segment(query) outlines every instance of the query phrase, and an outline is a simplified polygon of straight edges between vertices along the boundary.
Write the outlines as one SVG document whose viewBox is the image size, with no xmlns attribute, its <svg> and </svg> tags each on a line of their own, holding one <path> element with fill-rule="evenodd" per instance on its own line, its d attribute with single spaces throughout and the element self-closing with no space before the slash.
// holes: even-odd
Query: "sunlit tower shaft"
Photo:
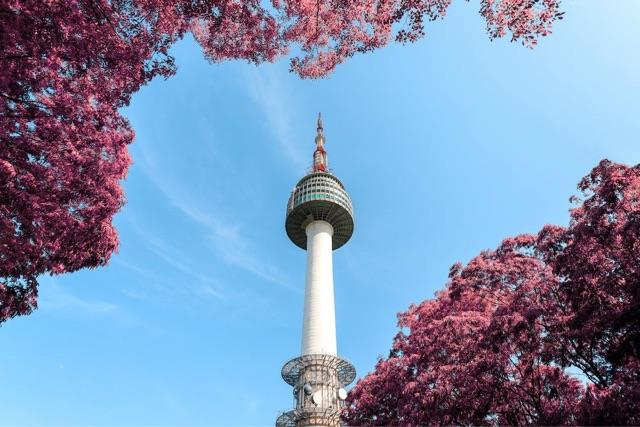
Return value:
<svg viewBox="0 0 640 427">
<path fill-rule="evenodd" d="M 301 354 L 326 354 L 337 355 L 337 350 L 334 303 L 332 258 L 332 244 L 333 228 L 330 223 L 322 220 L 316 220 L 306 226 L 307 246 L 307 263 L 302 335 Z"/>
<path fill-rule="evenodd" d="M 319 114 L 317 125 L 316 148 L 314 152 L 312 171 L 301 179 L 293 190 L 288 202 L 285 227 L 287 234 L 294 244 L 307 251 L 307 264 L 301 348 L 301 355 L 287 362 L 282 369 L 282 378 L 293 387 L 295 408 L 280 415 L 276 422 L 276 427 L 329 426 L 341 426 L 339 414 L 347 394 L 344 388 L 355 379 L 355 370 L 354 366 L 337 356 L 337 350 L 333 280 L 332 251 L 344 245 L 351 237 L 354 227 L 352 203 L 340 180 L 328 172 L 327 154 L 324 147 L 324 138 L 322 121 Z"/>
</svg>

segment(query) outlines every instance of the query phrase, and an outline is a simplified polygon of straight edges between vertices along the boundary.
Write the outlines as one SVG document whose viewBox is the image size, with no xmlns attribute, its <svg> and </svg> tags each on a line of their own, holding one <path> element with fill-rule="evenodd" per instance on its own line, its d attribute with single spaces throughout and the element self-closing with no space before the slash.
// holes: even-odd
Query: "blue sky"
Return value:
<svg viewBox="0 0 640 427">
<path fill-rule="evenodd" d="M 395 45 L 372 54 L 355 57 L 324 81 L 301 80 L 289 73 L 286 60 L 257 67 L 238 62 L 210 65 L 190 37 L 174 46 L 179 73 L 168 81 L 156 80 L 136 94 L 126 112 L 138 135 L 130 150 L 134 161 L 124 185 L 128 202 L 115 219 L 122 243 L 108 267 L 41 279 L 40 309 L 30 316 L 8 321 L 0 330 L 0 425 L 272 425 L 279 412 L 292 406 L 291 388 L 279 378 L 282 364 L 299 353 L 305 261 L 305 253 L 288 241 L 283 227 L 288 192 L 310 166 L 317 111 L 323 112 L 330 165 L 349 190 L 355 206 L 356 228 L 351 242 L 333 254 L 339 353 L 354 363 L 360 376 L 371 370 L 378 356 L 387 354 L 395 331 L 395 314 L 432 295 L 445 284 L 449 266 L 497 245 L 505 236 L 536 231 L 546 223 L 567 224 L 568 199 L 580 178 L 603 158 L 630 164 L 639 163 L 640 105 L 640 1 L 566 0 L 564 21 L 533 51 L 505 41 L 489 42 L 474 2 L 454 1 L 446 20 L 429 24 L 427 38 L 408 46 Z"/>
</svg>

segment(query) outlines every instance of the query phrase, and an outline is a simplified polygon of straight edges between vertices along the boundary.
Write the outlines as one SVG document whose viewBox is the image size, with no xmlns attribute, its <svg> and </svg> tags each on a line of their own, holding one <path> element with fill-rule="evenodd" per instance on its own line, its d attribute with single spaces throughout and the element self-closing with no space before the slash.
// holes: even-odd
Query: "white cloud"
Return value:
<svg viewBox="0 0 640 427">
<path fill-rule="evenodd" d="M 296 171 L 304 171 L 307 163 L 295 141 L 297 140 L 292 134 L 291 128 L 292 116 L 290 109 L 293 104 L 293 100 L 278 74 L 275 66 L 248 67 L 244 76 L 248 92 L 252 101 L 256 103 L 261 110 L 267 122 L 270 131 L 281 149 Z"/>
<path fill-rule="evenodd" d="M 231 234 L 225 234 L 215 233 L 211 235 L 211 242 L 215 250 L 222 255 L 224 260 L 228 263 L 239 267 L 263 279 L 281 286 L 290 290 L 297 290 L 291 286 L 276 267 L 254 254 L 248 241 L 237 233 Z"/>
<path fill-rule="evenodd" d="M 291 290 L 295 289 L 273 264 L 269 262 L 266 256 L 259 254 L 255 247 L 247 237 L 241 234 L 242 225 L 238 222 L 230 222 L 220 218 L 227 217 L 218 208 L 215 216 L 211 208 L 205 211 L 201 206 L 207 206 L 207 203 L 185 185 L 172 178 L 159 166 L 152 152 L 142 143 L 140 147 L 142 158 L 139 165 L 150 180 L 172 205 L 188 218 L 206 229 L 208 238 L 212 248 L 228 264 L 236 266 L 265 280 Z M 212 283 L 209 278 L 190 266 L 173 251 L 157 237 L 143 230 L 141 226 L 134 224 L 135 228 L 153 248 L 154 252 L 168 264 L 203 283 Z M 220 293 L 220 288 L 215 291 Z"/>
<path fill-rule="evenodd" d="M 120 308 L 116 305 L 111 303 L 100 301 L 84 299 L 79 297 L 64 287 L 58 284 L 57 279 L 50 277 L 41 278 L 39 305 L 40 309 L 44 311 L 63 312 L 67 314 L 95 316 L 114 315 Z"/>
<path fill-rule="evenodd" d="M 200 294 L 204 294 L 218 298 L 225 299 L 219 282 L 210 276 L 201 273 L 199 269 L 192 267 L 189 262 L 172 249 L 168 244 L 156 236 L 148 232 L 133 220 L 130 222 L 135 231 L 143 238 L 145 242 L 155 254 L 167 264 L 179 271 L 186 277 L 191 278 L 196 286 L 193 290 Z M 157 280 L 158 278 L 145 270 L 124 261 L 119 261 L 123 266 L 144 276 L 149 277 L 153 277 Z"/>
</svg>

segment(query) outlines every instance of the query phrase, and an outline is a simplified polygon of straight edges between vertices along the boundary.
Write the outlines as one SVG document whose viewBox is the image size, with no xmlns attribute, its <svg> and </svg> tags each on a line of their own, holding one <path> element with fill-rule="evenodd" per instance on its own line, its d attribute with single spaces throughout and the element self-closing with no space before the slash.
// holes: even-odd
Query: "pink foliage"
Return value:
<svg viewBox="0 0 640 427">
<path fill-rule="evenodd" d="M 560 0 L 481 0 L 481 14 L 487 22 L 487 30 L 491 39 L 504 37 L 507 33 L 511 33 L 511 41 L 520 40 L 525 46 L 534 47 L 537 43 L 538 37 L 549 35 L 555 20 L 562 19 L 563 13 L 559 9 Z"/>
<path fill-rule="evenodd" d="M 400 333 L 395 337 L 390 356 L 378 362 L 374 371 L 358 382 L 350 394 L 344 418 L 351 425 L 403 425 L 460 424 L 483 425 L 634 424 L 640 423 L 640 270 L 640 166 L 628 167 L 604 160 L 579 185 L 583 195 L 571 212 L 572 220 L 568 228 L 547 226 L 537 236 L 523 235 L 506 239 L 495 251 L 485 251 L 464 266 L 457 264 L 452 267 L 447 286 L 432 300 L 428 300 L 399 315 Z M 567 367 L 580 370 L 589 381 L 587 386 L 571 376 Z"/>
<path fill-rule="evenodd" d="M 111 219 L 125 201 L 119 181 L 124 177 L 130 162 L 126 147 L 134 135 L 127 121 L 116 110 L 128 102 L 132 93 L 156 75 L 171 75 L 174 65 L 165 52 L 176 34 L 164 34 L 136 17 L 142 14 L 126 2 L 112 1 L 3 1 L 0 5 L 2 20 L 1 43 L 0 105 L 0 276 L 5 278 L 1 289 L 0 322 L 15 315 L 27 313 L 35 306 L 35 277 L 46 272 L 59 273 L 105 264 L 117 246 L 117 235 Z"/>
<path fill-rule="evenodd" d="M 352 55 L 382 47 L 392 40 L 413 41 L 424 35 L 424 21 L 443 17 L 451 0 L 274 0 L 271 8 L 255 0 L 0 0 L 0 217 L 0 324 L 12 316 L 29 313 L 36 305 L 36 276 L 46 273 L 58 274 L 106 264 L 119 243 L 111 219 L 125 201 L 120 184 L 130 164 L 127 146 L 135 137 L 127 120 L 118 112 L 138 89 L 156 76 L 170 77 L 176 70 L 168 48 L 188 32 L 192 32 L 211 61 L 242 59 L 255 63 L 274 60 L 293 46 L 301 56 L 292 58 L 291 69 L 304 77 L 322 77 Z M 495 0 L 481 2 L 481 13 L 487 20 L 491 37 L 498 37 L 510 31 L 514 40 L 530 41 L 547 34 L 554 19 L 559 18 L 556 1 Z"/>
</svg>

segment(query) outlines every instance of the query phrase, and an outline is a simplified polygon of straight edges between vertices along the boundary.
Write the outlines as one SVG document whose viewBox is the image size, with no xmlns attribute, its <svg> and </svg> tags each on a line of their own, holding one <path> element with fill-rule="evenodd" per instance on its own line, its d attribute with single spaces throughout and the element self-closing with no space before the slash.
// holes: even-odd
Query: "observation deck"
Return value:
<svg viewBox="0 0 640 427">
<path fill-rule="evenodd" d="M 313 221 L 320 220 L 328 222 L 333 228 L 332 250 L 337 249 L 344 245 L 352 236 L 354 229 L 354 222 L 352 202 L 343 185 L 338 178 L 327 172 L 322 171 L 309 173 L 299 181 L 292 192 L 288 202 L 285 226 L 287 234 L 294 244 L 303 249 L 307 250 L 307 237 L 305 231 L 306 226 Z"/>
</svg>

